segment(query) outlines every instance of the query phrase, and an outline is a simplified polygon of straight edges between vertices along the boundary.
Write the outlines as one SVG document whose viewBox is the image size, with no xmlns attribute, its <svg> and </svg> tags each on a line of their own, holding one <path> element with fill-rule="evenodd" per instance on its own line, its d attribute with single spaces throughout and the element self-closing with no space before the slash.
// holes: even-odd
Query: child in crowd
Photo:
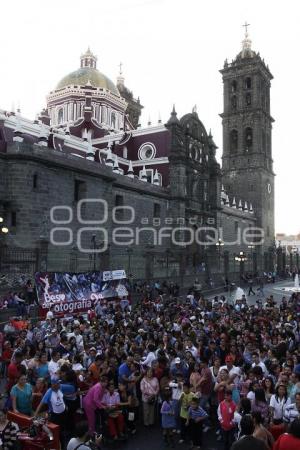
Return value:
<svg viewBox="0 0 300 450">
<path fill-rule="evenodd" d="M 170 390 L 166 389 L 164 394 L 165 399 L 162 404 L 161 411 L 161 417 L 164 439 L 166 446 L 174 447 L 173 431 L 176 427 L 175 410 L 175 403 L 172 399 L 172 395 Z"/>
<path fill-rule="evenodd" d="M 190 383 L 187 382 L 183 384 L 183 391 L 180 398 L 180 424 L 181 428 L 179 444 L 183 443 L 187 438 L 187 431 L 186 422 L 188 418 L 188 412 L 191 402 L 195 396 L 195 395 L 190 389 Z"/>
<path fill-rule="evenodd" d="M 198 398 L 194 397 L 191 402 L 191 404 L 188 410 L 188 417 L 186 423 L 186 427 L 188 427 L 193 447 L 200 449 L 202 444 L 202 428 L 203 422 L 208 416 L 205 410 L 200 407 Z"/>
</svg>

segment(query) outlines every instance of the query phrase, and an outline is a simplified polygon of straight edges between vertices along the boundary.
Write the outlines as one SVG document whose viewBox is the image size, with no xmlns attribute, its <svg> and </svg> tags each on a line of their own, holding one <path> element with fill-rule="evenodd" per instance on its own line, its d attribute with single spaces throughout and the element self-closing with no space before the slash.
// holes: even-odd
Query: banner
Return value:
<svg viewBox="0 0 300 450">
<path fill-rule="evenodd" d="M 40 304 L 44 315 L 50 307 L 54 305 L 53 312 L 59 314 L 83 312 L 95 307 L 98 301 L 105 299 L 121 298 L 129 295 L 125 284 L 126 274 L 124 270 L 118 270 L 110 272 L 85 272 L 81 273 L 59 272 L 40 272 L 35 274 L 35 282 L 39 304 Z"/>
</svg>

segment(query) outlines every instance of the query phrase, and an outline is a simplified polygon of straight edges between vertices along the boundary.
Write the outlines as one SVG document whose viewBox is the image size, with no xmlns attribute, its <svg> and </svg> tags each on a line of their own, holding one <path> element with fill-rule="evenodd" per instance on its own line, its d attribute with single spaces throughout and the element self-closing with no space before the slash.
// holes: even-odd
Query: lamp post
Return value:
<svg viewBox="0 0 300 450">
<path fill-rule="evenodd" d="M 219 272 L 221 269 L 221 247 L 224 246 L 224 243 L 221 238 L 218 238 L 218 242 L 217 240 L 216 245 L 218 249 L 218 254 L 219 268 Z"/>
<path fill-rule="evenodd" d="M 235 261 L 238 261 L 240 264 L 240 275 L 242 278 L 244 271 L 244 264 L 247 259 L 247 258 L 244 252 L 242 251 L 240 251 L 238 255 L 235 256 Z"/>
<path fill-rule="evenodd" d="M 251 251 L 251 263 L 252 277 L 254 274 L 254 264 L 253 255 L 253 251 L 255 247 L 255 246 L 252 242 L 248 245 L 248 249 L 252 250 Z"/>
<path fill-rule="evenodd" d="M 4 224 L 4 220 L 3 217 L 0 217 L 0 225 L 1 223 L 0 228 L 1 226 L 0 231 L 1 233 L 6 234 L 10 231 L 9 230 Z"/>
</svg>

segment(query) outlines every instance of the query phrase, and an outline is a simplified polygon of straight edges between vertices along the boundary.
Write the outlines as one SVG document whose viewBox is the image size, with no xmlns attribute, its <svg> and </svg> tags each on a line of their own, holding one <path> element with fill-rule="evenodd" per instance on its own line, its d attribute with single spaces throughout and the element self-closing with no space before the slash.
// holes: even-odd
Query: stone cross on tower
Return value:
<svg viewBox="0 0 300 450">
<path fill-rule="evenodd" d="M 247 21 L 244 22 L 246 23 L 241 26 L 245 27 L 245 34 L 249 33 L 248 32 L 248 26 L 249 26 L 251 25 L 247 23 Z"/>
<path fill-rule="evenodd" d="M 119 67 L 119 75 L 122 76 L 122 68 L 123 64 L 124 63 L 120 62 Z"/>
</svg>

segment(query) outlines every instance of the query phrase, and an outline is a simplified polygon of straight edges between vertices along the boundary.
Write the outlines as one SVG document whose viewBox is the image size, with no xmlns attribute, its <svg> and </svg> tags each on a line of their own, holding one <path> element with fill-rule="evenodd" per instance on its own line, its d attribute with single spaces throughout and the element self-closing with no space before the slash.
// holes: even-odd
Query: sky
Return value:
<svg viewBox="0 0 300 450">
<path fill-rule="evenodd" d="M 15 1 L 1 4 L 1 33 L 0 58 L 1 62 L 0 109 L 9 109 L 20 106 L 22 115 L 32 119 L 46 105 L 46 95 L 53 89 L 62 77 L 79 67 L 79 57 L 89 46 L 98 57 L 98 69 L 115 81 L 118 74 L 119 63 L 123 62 L 123 72 L 125 83 L 141 101 L 144 106 L 142 125 L 146 125 L 149 117 L 154 125 L 160 116 L 165 123 L 168 119 L 174 103 L 179 117 L 191 111 L 196 104 L 198 115 L 207 130 L 211 129 L 218 148 L 219 161 L 222 149 L 222 127 L 219 115 L 222 111 L 222 81 L 220 71 L 226 58 L 231 61 L 240 50 L 244 32 L 243 25 L 247 20 L 253 49 L 261 54 L 274 76 L 271 91 L 271 113 L 275 120 L 273 127 L 273 152 L 275 179 L 276 232 L 295 234 L 300 232 L 300 216 L 298 205 L 298 179 L 300 168 L 300 153 L 298 149 L 298 110 L 300 102 L 299 53 L 300 32 L 297 0 L 282 1 L 274 0 L 120 0 L 109 1 L 91 0 L 82 3 L 76 0 L 52 0 L 46 3 L 37 0 Z"/>
</svg>

